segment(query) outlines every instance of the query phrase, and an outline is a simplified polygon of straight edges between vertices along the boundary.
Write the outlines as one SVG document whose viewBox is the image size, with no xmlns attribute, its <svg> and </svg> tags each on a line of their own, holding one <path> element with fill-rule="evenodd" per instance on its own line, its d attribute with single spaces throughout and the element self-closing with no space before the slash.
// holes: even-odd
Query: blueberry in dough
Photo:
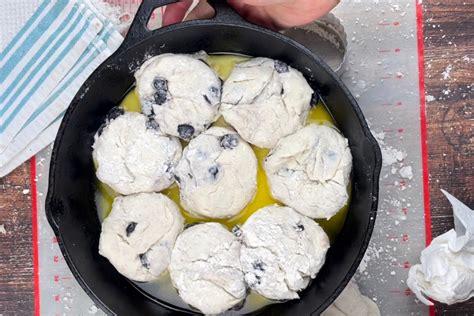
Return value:
<svg viewBox="0 0 474 316">
<path fill-rule="evenodd" d="M 161 105 L 165 103 L 167 99 L 167 95 L 160 92 L 156 92 L 154 95 L 154 100 L 157 105 Z"/>
<path fill-rule="evenodd" d="M 220 145 L 225 149 L 232 149 L 238 146 L 239 142 L 239 137 L 235 134 L 226 134 L 220 138 Z"/>
<path fill-rule="evenodd" d="M 297 223 L 296 226 L 296 231 L 299 232 L 304 231 L 304 229 L 305 229 L 303 224 L 299 223 Z"/>
<path fill-rule="evenodd" d="M 212 176 L 214 180 L 217 178 L 217 173 L 218 175 L 219 170 L 217 166 L 213 166 L 208 169 L 209 172 Z"/>
<path fill-rule="evenodd" d="M 152 118 L 154 117 L 148 117 L 147 121 L 146 122 L 146 128 L 149 129 L 159 130 L 159 124 Z"/>
<path fill-rule="evenodd" d="M 205 94 L 203 96 L 205 100 L 208 104 L 212 105 L 213 102 L 211 101 L 214 99 L 220 99 L 221 93 L 221 87 L 211 86 L 209 89 L 210 93 L 210 96 L 209 96 Z"/>
<path fill-rule="evenodd" d="M 279 60 L 275 60 L 274 62 L 274 66 L 275 70 L 279 73 L 285 73 L 289 71 L 288 65 L 285 63 Z"/>
<path fill-rule="evenodd" d="M 221 89 L 221 87 L 213 86 L 211 86 L 210 89 L 211 93 L 216 97 L 220 97 Z"/>
<path fill-rule="evenodd" d="M 157 105 L 161 105 L 165 103 L 167 100 L 168 88 L 168 84 L 166 79 L 160 78 L 156 78 L 153 82 L 153 86 L 155 87 L 156 91 L 154 95 L 154 100 Z"/>
<path fill-rule="evenodd" d="M 257 260 L 252 263 L 252 265 L 253 269 L 258 270 L 263 272 L 265 271 L 264 267 L 264 263 L 260 260 Z"/>
<path fill-rule="evenodd" d="M 142 253 L 144 254 L 140 254 L 139 257 L 141 263 L 144 268 L 148 269 L 150 268 L 150 264 L 147 257 L 147 253 Z"/>
<path fill-rule="evenodd" d="M 167 80 L 163 78 L 158 77 L 154 79 L 153 84 L 153 85 L 157 92 L 161 92 L 162 91 L 165 93 L 169 92 L 168 91 L 168 84 Z"/>
<path fill-rule="evenodd" d="M 131 222 L 127 225 L 126 230 L 126 236 L 129 237 L 132 232 L 133 234 L 133 230 L 134 231 L 137 224 L 136 222 Z"/>
<path fill-rule="evenodd" d="M 191 139 L 194 134 L 195 130 L 193 126 L 186 124 L 181 124 L 183 125 L 178 125 L 178 131 L 179 137 L 185 140 L 187 140 Z"/>
</svg>

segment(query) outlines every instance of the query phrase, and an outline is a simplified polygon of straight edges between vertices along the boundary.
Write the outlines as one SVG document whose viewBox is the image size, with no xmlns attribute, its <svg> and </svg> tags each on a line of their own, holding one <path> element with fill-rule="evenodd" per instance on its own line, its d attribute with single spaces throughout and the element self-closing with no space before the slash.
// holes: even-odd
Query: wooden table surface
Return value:
<svg viewBox="0 0 474 316">
<path fill-rule="evenodd" d="M 434 237 L 445 232 L 453 227 L 452 210 L 439 188 L 444 188 L 472 208 L 474 204 L 472 189 L 474 182 L 474 161 L 473 98 L 474 26 L 474 0 L 424 0 L 423 5 L 424 56 L 425 68 L 425 94 L 427 98 L 427 129 L 432 231 Z M 0 232 L 0 315 L 30 315 L 34 312 L 32 247 L 31 204 L 30 190 L 29 164 L 25 163 L 8 176 L 0 180 L 0 224 L 4 225 L 6 233 Z M 472 315 L 474 311 L 474 298 L 467 302 L 448 306 L 441 304 L 436 304 L 436 314 L 441 315 Z M 447 77 L 447 69 L 451 69 Z"/>
</svg>

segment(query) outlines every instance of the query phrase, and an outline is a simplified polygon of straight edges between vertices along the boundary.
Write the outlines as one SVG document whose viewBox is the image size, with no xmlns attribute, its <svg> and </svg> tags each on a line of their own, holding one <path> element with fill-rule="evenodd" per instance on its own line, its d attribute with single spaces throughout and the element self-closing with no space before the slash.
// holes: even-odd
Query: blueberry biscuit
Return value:
<svg viewBox="0 0 474 316">
<path fill-rule="evenodd" d="M 113 116 L 109 116 L 110 120 L 106 126 L 96 134 L 93 149 L 93 155 L 97 168 L 96 174 L 99 180 L 109 185 L 112 189 L 121 194 L 131 194 L 141 192 L 150 192 L 163 190 L 171 185 L 174 181 L 174 175 L 173 171 L 181 156 L 181 144 L 177 138 L 164 135 L 154 121 L 139 113 L 128 112 L 121 115 L 119 111 L 114 111 Z"/>
<path fill-rule="evenodd" d="M 219 127 L 213 127 L 189 142 L 189 144 L 184 150 L 182 158 L 176 168 L 176 179 L 180 188 L 181 203 L 185 209 L 197 216 L 216 218 L 226 218 L 238 214 L 252 199 L 256 191 L 257 160 L 253 151 L 249 145 L 239 137 L 237 133 L 230 129 Z"/>
<path fill-rule="evenodd" d="M 259 147 L 266 148 L 272 148 L 280 138 L 294 132 L 303 126 L 310 108 L 313 91 L 301 73 L 280 61 L 259 57 L 237 64 L 223 86 L 221 112 L 227 122 L 232 125 L 245 140 Z"/>
<path fill-rule="evenodd" d="M 334 215 L 347 203 L 348 197 L 347 187 L 349 182 L 352 163 L 352 158 L 347 139 L 342 136 L 335 128 L 322 125 L 311 124 L 290 135 L 282 138 L 268 155 L 264 162 L 264 167 L 267 174 L 273 196 L 277 199 L 301 213 L 312 218 L 330 218 Z"/>
<path fill-rule="evenodd" d="M 133 195 L 115 198 L 110 215 L 103 221 L 99 244 L 99 253 L 108 259 L 121 274 L 132 280 L 139 281 L 150 281 L 159 277 L 168 267 L 173 246 L 178 235 L 183 230 L 184 220 L 176 204 L 164 195 L 157 193 L 141 193 Z"/>
<path fill-rule="evenodd" d="M 204 131 L 215 119 L 219 108 L 221 96 L 221 81 L 211 68 L 205 63 L 200 60 L 188 55 L 178 54 L 163 54 L 148 59 L 135 74 L 137 89 L 143 113 L 153 118 L 164 133 L 179 137 L 185 140 L 189 140 Z"/>
<path fill-rule="evenodd" d="M 290 207 L 270 206 L 256 211 L 245 223 L 241 229 L 242 246 L 240 259 L 247 283 L 249 287 L 267 298 L 277 300 L 294 299 L 299 298 L 298 291 L 305 289 L 308 285 L 310 280 L 315 277 L 324 263 L 326 254 L 329 247 L 329 240 L 323 229 L 313 220 L 300 214 Z"/>
<path fill-rule="evenodd" d="M 217 223 L 206 223 L 193 226 L 185 230 L 177 239 L 172 253 L 169 267 L 171 279 L 181 298 L 187 303 L 207 315 L 221 313 L 231 308 L 245 299 L 246 293 L 246 287 L 239 259 L 241 245 L 238 239 L 222 225 Z"/>
</svg>

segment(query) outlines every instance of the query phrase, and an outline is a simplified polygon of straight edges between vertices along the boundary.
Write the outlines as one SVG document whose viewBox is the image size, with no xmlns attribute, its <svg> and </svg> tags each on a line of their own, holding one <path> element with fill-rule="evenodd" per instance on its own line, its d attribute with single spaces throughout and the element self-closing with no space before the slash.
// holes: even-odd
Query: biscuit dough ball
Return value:
<svg viewBox="0 0 474 316">
<path fill-rule="evenodd" d="M 99 244 L 99 253 L 110 261 L 119 273 L 132 280 L 144 282 L 156 279 L 168 268 L 173 247 L 178 234 L 183 230 L 184 220 L 176 204 L 164 195 L 157 193 L 141 193 L 133 195 L 115 197 L 110 215 L 103 221 Z"/>
<path fill-rule="evenodd" d="M 141 104 L 143 113 L 153 118 L 164 133 L 179 137 L 185 140 L 189 140 L 200 134 L 216 119 L 221 99 L 221 81 L 215 73 L 205 62 L 189 55 L 179 54 L 163 54 L 148 59 L 135 74 L 137 89 Z"/>
<path fill-rule="evenodd" d="M 267 174 L 273 196 L 285 204 L 292 207 L 302 214 L 312 218 L 322 218 L 329 219 L 339 211 L 348 201 L 348 187 L 352 165 L 352 158 L 348 142 L 336 129 L 325 125 L 310 124 L 291 135 L 282 138 L 264 160 L 264 167 Z"/>
<path fill-rule="evenodd" d="M 97 178 L 117 192 L 124 195 L 145 192 L 160 191 L 170 186 L 174 181 L 174 169 L 180 159 L 182 150 L 180 142 L 177 138 L 164 135 L 147 117 L 139 113 L 127 112 L 109 121 L 102 130 L 96 134 L 93 149 L 93 155 L 97 168 L 96 172 Z"/>
<path fill-rule="evenodd" d="M 329 239 L 323 229 L 313 220 L 300 214 L 291 208 L 278 206 L 269 206 L 261 209 L 254 213 L 245 223 L 241 229 L 242 246 L 240 259 L 247 284 L 254 290 L 267 298 L 277 300 L 294 299 L 299 298 L 298 291 L 305 289 L 311 279 L 315 278 L 325 261 L 326 253 L 329 247 Z"/>
<path fill-rule="evenodd" d="M 222 97 L 221 112 L 226 121 L 233 126 L 246 141 L 262 148 L 272 148 L 281 137 L 291 134 L 304 125 L 310 107 L 313 91 L 301 73 L 297 70 L 280 61 L 259 57 L 235 65 L 234 69 L 224 84 Z"/>
<path fill-rule="evenodd" d="M 222 225 L 217 223 L 206 223 L 193 226 L 185 230 L 178 238 L 172 253 L 169 269 L 172 282 L 178 291 L 181 298 L 190 305 L 198 309 L 205 314 L 216 314 L 224 312 L 244 300 L 246 296 L 246 287 L 239 259 L 241 245 L 238 239 Z"/>
<path fill-rule="evenodd" d="M 184 150 L 183 155 L 176 169 L 176 179 L 179 184 L 181 203 L 186 210 L 197 216 L 213 218 L 228 218 L 237 214 L 252 200 L 256 192 L 257 160 L 252 148 L 233 130 L 220 127 L 212 127 L 191 141 Z"/>
</svg>

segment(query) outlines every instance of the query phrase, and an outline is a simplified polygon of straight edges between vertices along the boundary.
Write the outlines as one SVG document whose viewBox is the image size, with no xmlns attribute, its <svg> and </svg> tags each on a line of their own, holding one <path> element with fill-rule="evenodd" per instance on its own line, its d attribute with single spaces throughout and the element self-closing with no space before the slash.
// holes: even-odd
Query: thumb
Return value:
<svg viewBox="0 0 474 316">
<path fill-rule="evenodd" d="M 183 0 L 176 3 L 171 4 L 166 6 L 163 16 L 162 21 L 162 25 L 164 26 L 177 23 L 182 21 L 187 11 L 191 6 L 193 2 L 193 0 Z"/>
</svg>

